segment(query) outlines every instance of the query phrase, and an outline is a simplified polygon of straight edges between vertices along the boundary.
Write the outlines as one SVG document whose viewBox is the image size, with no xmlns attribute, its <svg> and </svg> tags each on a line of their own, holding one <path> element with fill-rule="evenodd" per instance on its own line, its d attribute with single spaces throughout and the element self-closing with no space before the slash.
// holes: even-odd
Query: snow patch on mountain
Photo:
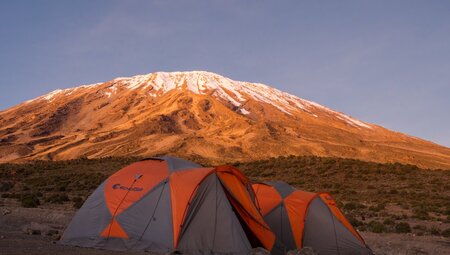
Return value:
<svg viewBox="0 0 450 255">
<path fill-rule="evenodd" d="M 43 99 L 50 100 L 51 100 L 57 95 L 62 92 L 64 91 L 60 89 L 56 89 L 58 90 L 55 90 L 44 96 L 43 95 Z"/>
<path fill-rule="evenodd" d="M 250 114 L 251 113 L 247 110 L 243 108 L 242 107 L 239 111 L 243 114 L 246 115 Z"/>
<path fill-rule="evenodd" d="M 370 125 L 339 112 L 334 111 L 315 102 L 309 101 L 260 83 L 252 83 L 232 80 L 214 73 L 203 71 L 193 71 L 189 72 L 158 72 L 142 75 L 138 75 L 130 77 L 118 77 L 111 81 L 112 85 L 108 87 L 109 91 L 102 92 L 109 98 L 118 92 L 118 88 L 130 90 L 138 90 L 152 97 L 157 97 L 175 89 L 185 89 L 197 94 L 208 94 L 216 97 L 236 107 L 241 107 L 250 98 L 257 101 L 272 105 L 285 114 L 292 115 L 299 111 L 305 112 L 316 118 L 320 118 L 319 111 L 324 111 L 354 127 L 372 129 Z M 52 101 L 56 96 L 61 94 L 68 95 L 81 88 L 88 88 L 105 83 L 98 83 L 62 90 L 56 90 L 40 98 Z M 239 112 L 245 115 L 251 114 L 248 110 L 241 108 Z"/>
<path fill-rule="evenodd" d="M 57 89 L 49 93 L 39 97 L 27 101 L 24 103 L 30 103 L 36 101 L 42 100 L 53 101 L 57 96 L 62 95 L 68 96 L 81 89 L 91 88 L 99 85 L 104 83 L 93 83 L 95 84 L 91 84 L 81 85 L 76 87 L 64 89 Z"/>
</svg>

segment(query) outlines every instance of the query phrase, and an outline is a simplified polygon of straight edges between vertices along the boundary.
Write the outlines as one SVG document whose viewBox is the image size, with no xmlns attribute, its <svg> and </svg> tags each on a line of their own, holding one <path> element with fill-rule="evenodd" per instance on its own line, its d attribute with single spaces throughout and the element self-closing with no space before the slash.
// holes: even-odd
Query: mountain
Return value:
<svg viewBox="0 0 450 255">
<path fill-rule="evenodd" d="M 366 161 L 407 163 L 429 168 L 450 168 L 450 149 L 436 144 L 361 121 L 313 102 L 302 99 L 263 84 L 237 81 L 210 72 L 195 71 L 191 72 L 158 72 L 130 77 L 120 77 L 107 82 L 87 85 L 55 91 L 0 112 L 0 162 L 42 159 L 60 160 L 82 157 L 94 158 L 109 156 L 146 156 L 162 154 L 207 158 L 218 163 L 261 159 L 283 155 L 312 155 L 361 159 Z"/>
</svg>

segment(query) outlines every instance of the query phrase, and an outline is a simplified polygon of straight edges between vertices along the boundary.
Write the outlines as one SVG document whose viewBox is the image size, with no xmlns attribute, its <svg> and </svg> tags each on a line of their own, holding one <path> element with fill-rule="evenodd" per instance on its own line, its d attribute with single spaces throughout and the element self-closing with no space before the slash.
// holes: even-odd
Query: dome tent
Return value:
<svg viewBox="0 0 450 255">
<path fill-rule="evenodd" d="M 149 159 L 134 163 L 113 174 L 97 188 L 78 211 L 65 231 L 61 239 L 61 244 L 116 250 L 135 250 L 161 252 L 178 252 L 192 254 L 247 254 L 252 248 L 261 246 L 271 251 L 275 238 L 254 203 L 254 195 L 249 180 L 237 169 L 227 166 L 212 168 L 204 168 L 192 162 L 170 157 Z"/>
<path fill-rule="evenodd" d="M 267 224 L 269 225 L 276 236 L 276 249 L 272 249 L 272 254 L 285 254 L 287 251 L 300 249 L 304 247 L 310 247 L 315 251 L 322 255 L 340 255 L 373 254 L 357 231 L 355 230 L 337 207 L 335 202 L 328 193 L 313 193 L 297 190 L 293 187 L 283 182 L 267 182 L 265 183 L 257 183 L 252 185 L 257 198 L 257 202 Z"/>
</svg>

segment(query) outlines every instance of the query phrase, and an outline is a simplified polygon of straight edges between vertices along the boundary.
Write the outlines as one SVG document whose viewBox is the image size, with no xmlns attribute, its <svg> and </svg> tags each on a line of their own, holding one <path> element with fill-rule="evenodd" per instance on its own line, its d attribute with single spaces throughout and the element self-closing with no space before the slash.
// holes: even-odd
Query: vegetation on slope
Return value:
<svg viewBox="0 0 450 255">
<path fill-rule="evenodd" d="M 450 236 L 450 171 L 438 170 L 433 171 L 420 169 L 415 166 L 398 164 L 380 164 L 349 159 L 310 157 L 296 157 L 292 156 L 245 163 L 232 163 L 255 181 L 282 180 L 300 189 L 313 192 L 324 191 L 331 193 L 353 225 L 362 230 L 376 232 L 414 233 L 420 235 L 435 235 Z M 82 159 L 63 161 L 40 161 L 23 164 L 0 164 L 0 192 L 2 199 L 16 199 L 25 207 L 32 207 L 71 203 L 75 208 L 79 208 L 92 191 L 111 174 L 123 167 L 140 159 L 137 158 L 103 158 L 101 159 Z M 199 162 L 207 166 L 209 162 Z"/>
<path fill-rule="evenodd" d="M 354 226 L 361 230 L 376 232 L 393 232 L 406 233 L 413 232 L 420 235 L 427 234 L 450 236 L 450 170 L 425 170 L 411 165 L 395 164 L 381 164 L 350 159 L 311 157 L 298 157 L 290 156 L 246 163 L 239 163 L 233 164 L 243 171 L 251 178 L 256 181 L 282 180 L 302 190 L 316 192 L 325 191 L 331 194 Z"/>
</svg>

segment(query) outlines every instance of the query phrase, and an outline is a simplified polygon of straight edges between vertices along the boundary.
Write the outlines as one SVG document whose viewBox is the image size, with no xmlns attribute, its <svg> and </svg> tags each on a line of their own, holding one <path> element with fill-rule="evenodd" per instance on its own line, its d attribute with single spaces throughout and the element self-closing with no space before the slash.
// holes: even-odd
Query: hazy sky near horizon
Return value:
<svg viewBox="0 0 450 255">
<path fill-rule="evenodd" d="M 418 0 L 376 1 L 361 0 L 343 1 L 150 1 L 76 0 L 0 1 L 0 111 L 59 88 L 64 88 L 109 80 L 116 77 L 162 71 L 207 70 L 238 80 L 263 83 L 345 113 L 364 121 L 423 138 L 450 147 L 450 1 L 422 1 Z"/>
</svg>

